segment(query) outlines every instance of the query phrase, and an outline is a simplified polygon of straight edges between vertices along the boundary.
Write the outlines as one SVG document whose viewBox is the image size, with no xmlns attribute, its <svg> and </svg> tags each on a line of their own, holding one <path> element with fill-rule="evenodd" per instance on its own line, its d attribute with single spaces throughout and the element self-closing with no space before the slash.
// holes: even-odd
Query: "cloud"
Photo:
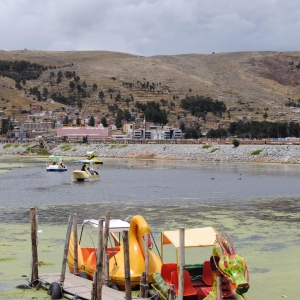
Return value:
<svg viewBox="0 0 300 300">
<path fill-rule="evenodd" d="M 300 26 L 298 18 L 300 11 L 300 4 L 294 0 L 254 0 L 250 2 L 241 0 L 166 0 L 100 0 L 62 0 L 1 0 L 0 5 L 0 48 L 12 50 L 22 49 L 59 50 L 103 50 L 116 51 L 148 56 L 152 55 L 194 53 L 228 52 L 241 51 L 293 51 L 298 50 L 300 45 L 296 33 Z"/>
</svg>

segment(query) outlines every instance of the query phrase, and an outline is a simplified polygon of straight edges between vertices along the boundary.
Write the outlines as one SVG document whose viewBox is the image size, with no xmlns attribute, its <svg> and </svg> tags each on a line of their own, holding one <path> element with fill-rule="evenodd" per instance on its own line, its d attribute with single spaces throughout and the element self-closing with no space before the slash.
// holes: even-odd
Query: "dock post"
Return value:
<svg viewBox="0 0 300 300">
<path fill-rule="evenodd" d="M 144 290 L 144 297 L 148 297 L 148 292 L 149 286 L 148 282 L 149 266 L 149 256 L 148 239 L 150 238 L 149 234 L 145 234 L 144 238 L 145 242 L 145 273 Z"/>
<path fill-rule="evenodd" d="M 142 273 L 140 277 L 140 293 L 139 297 L 141 298 L 145 298 L 145 275 L 146 277 L 145 272 L 142 272 Z"/>
<path fill-rule="evenodd" d="M 94 297 L 98 300 L 101 300 L 102 298 L 103 275 L 103 229 L 103 224 L 104 220 L 98 220 L 98 238 L 97 257 L 97 268 L 96 289 L 96 297 Z"/>
<path fill-rule="evenodd" d="M 221 288 L 222 284 L 222 280 L 221 276 L 217 276 L 216 280 L 217 284 L 217 288 L 216 297 L 217 300 L 222 300 L 222 292 Z"/>
<path fill-rule="evenodd" d="M 77 213 L 74 213 L 73 216 L 73 229 L 74 243 L 73 247 L 74 251 L 74 275 L 78 275 L 78 241 L 77 226 L 77 222 L 78 218 L 77 217 Z"/>
<path fill-rule="evenodd" d="M 65 278 L 66 267 L 68 251 L 69 247 L 70 238 L 72 227 L 73 219 L 73 215 L 71 214 L 69 215 L 68 226 L 66 236 L 64 251 L 62 266 L 61 273 L 60 281 L 60 285 L 63 286 Z"/>
<path fill-rule="evenodd" d="M 130 270 L 130 263 L 129 250 L 128 231 L 123 231 L 123 235 L 124 253 L 124 266 L 125 284 L 125 288 L 126 300 L 131 300 L 132 296 L 131 289 Z"/>
<path fill-rule="evenodd" d="M 29 284 L 30 286 L 34 286 L 35 284 L 35 282 L 38 278 L 38 261 L 37 242 L 37 221 L 35 209 L 33 206 L 31 209 L 30 207 L 31 221 L 31 233 L 32 253 L 32 267 L 30 276 L 31 276 Z"/>
<path fill-rule="evenodd" d="M 180 241 L 179 254 L 180 262 L 179 269 L 180 273 L 179 278 L 179 285 L 178 298 L 179 300 L 183 300 L 184 283 L 184 279 L 185 261 L 185 246 L 184 248 L 185 242 L 185 230 L 184 228 L 180 228 L 179 231 L 179 243 Z"/>
<path fill-rule="evenodd" d="M 108 285 L 110 280 L 109 279 L 109 258 L 110 260 L 109 254 L 107 258 L 107 249 L 109 232 L 110 218 L 111 212 L 109 211 L 106 212 L 105 225 L 104 233 L 103 252 L 103 263 L 105 267 L 103 268 L 104 270 L 102 277 L 104 278 L 104 282 L 107 287 Z"/>
<path fill-rule="evenodd" d="M 108 286 L 110 282 L 109 269 L 109 264 L 110 256 L 109 254 L 105 254 L 105 270 L 104 281 L 106 286 Z"/>
</svg>

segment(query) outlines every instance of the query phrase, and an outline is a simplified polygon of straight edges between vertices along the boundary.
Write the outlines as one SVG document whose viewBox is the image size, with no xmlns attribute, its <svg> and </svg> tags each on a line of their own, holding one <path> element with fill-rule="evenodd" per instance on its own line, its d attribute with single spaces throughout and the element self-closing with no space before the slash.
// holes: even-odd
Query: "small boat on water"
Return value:
<svg viewBox="0 0 300 300">
<path fill-rule="evenodd" d="M 67 166 L 64 164 L 63 159 L 61 156 L 50 155 L 46 164 L 46 171 L 49 172 L 62 172 L 67 171 Z"/>
<path fill-rule="evenodd" d="M 100 180 L 100 176 L 98 172 L 94 170 L 93 165 L 93 161 L 88 161 L 88 163 L 86 162 L 84 162 L 82 168 L 79 170 L 78 171 L 75 167 L 72 173 L 72 180 L 73 182 L 88 181 L 93 181 Z"/>
<path fill-rule="evenodd" d="M 153 245 L 150 236 L 150 228 L 148 224 L 142 216 L 137 215 L 132 218 L 130 223 L 120 220 L 110 220 L 109 229 L 110 234 L 109 243 L 110 243 L 106 253 L 110 255 L 109 266 L 109 273 L 111 282 L 121 290 L 125 289 L 124 249 L 124 248 L 121 238 L 121 231 L 128 231 L 130 266 L 130 274 L 132 287 L 138 286 L 140 283 L 140 278 L 145 269 L 145 250 L 146 244 L 149 249 L 148 253 L 149 255 L 149 275 L 148 279 L 150 284 L 152 281 L 152 277 L 154 273 L 160 270 L 161 266 L 161 262 L 157 255 L 151 251 Z M 88 247 L 81 246 L 81 239 L 84 225 L 88 224 L 98 228 L 98 220 L 84 220 L 78 245 L 78 256 L 79 276 L 86 278 L 93 279 L 96 266 L 96 254 L 97 250 L 94 245 L 97 245 L 97 235 L 95 232 L 95 239 L 92 246 Z M 68 264 L 70 272 L 74 273 L 74 238 L 72 232 L 70 240 L 68 255 Z M 145 234 L 148 234 L 148 241 L 144 239 Z"/>
<path fill-rule="evenodd" d="M 87 155 L 88 155 L 86 159 L 89 160 L 95 161 L 93 162 L 96 164 L 103 164 L 103 161 L 100 161 L 96 156 L 99 154 L 95 151 L 87 151 Z"/>
<path fill-rule="evenodd" d="M 244 294 L 249 290 L 249 276 L 247 267 L 244 258 L 237 254 L 229 235 L 228 236 L 229 244 L 213 227 L 185 229 L 184 246 L 184 252 L 188 251 L 196 251 L 197 254 L 193 253 L 192 257 L 203 257 L 203 250 L 207 247 L 212 247 L 212 256 L 208 259 L 204 261 L 196 261 L 192 264 L 186 264 L 183 266 L 183 278 L 184 282 L 183 291 L 183 297 L 190 300 L 208 300 L 223 299 L 230 300 L 237 299 L 239 300 L 248 299 Z M 161 233 L 161 243 L 162 263 L 161 270 L 153 274 L 153 282 L 152 287 L 159 293 L 162 300 L 168 299 L 168 292 L 173 289 L 177 299 L 179 290 L 180 274 L 179 264 L 178 260 L 180 243 L 179 230 L 174 231 L 166 231 Z M 163 253 L 163 245 L 173 245 L 176 253 L 176 261 L 170 262 L 164 261 Z M 221 298 L 217 298 L 217 278 L 220 277 L 220 288 Z M 196 248 L 192 250 L 189 248 Z"/>
</svg>

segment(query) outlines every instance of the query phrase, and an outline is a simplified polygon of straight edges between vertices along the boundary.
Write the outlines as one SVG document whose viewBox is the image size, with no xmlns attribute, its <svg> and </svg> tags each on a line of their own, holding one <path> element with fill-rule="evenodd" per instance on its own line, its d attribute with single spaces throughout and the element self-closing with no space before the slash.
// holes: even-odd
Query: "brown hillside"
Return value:
<svg viewBox="0 0 300 300">
<path fill-rule="evenodd" d="M 145 57 L 121 53 L 103 51 L 65 52 L 24 51 L 0 51 L 0 60 L 24 60 L 57 68 L 45 70 L 38 80 L 27 81 L 23 90 L 19 91 L 15 88 L 15 82 L 8 78 L 0 77 L 0 109 L 4 110 L 5 115 L 12 116 L 12 108 L 30 109 L 30 105 L 42 105 L 43 109 L 61 108 L 63 104 L 46 101 L 38 102 L 33 95 L 29 95 L 29 87 L 38 86 L 41 92 L 45 88 L 52 92 L 59 92 L 67 96 L 70 92 L 69 84 L 70 80 L 64 77 L 62 83 L 50 85 L 50 72 L 67 71 L 75 71 L 80 78 L 80 82 L 86 81 L 89 97 L 82 99 L 84 103 L 82 112 L 87 111 L 94 113 L 97 118 L 109 115 L 107 104 L 114 104 L 116 95 L 120 93 L 122 100 L 117 103 L 120 108 L 134 111 L 134 102 L 126 104 L 125 99 L 133 95 L 134 101 L 167 100 L 166 109 L 170 111 L 170 121 L 176 121 L 178 116 L 183 117 L 183 112 L 179 105 L 181 99 L 185 98 L 186 94 L 207 96 L 224 101 L 231 114 L 223 114 L 223 119 L 233 121 L 239 116 L 249 116 L 253 120 L 264 120 L 263 116 L 266 111 L 270 120 L 285 121 L 296 120 L 300 114 L 285 106 L 289 99 L 297 103 L 300 98 L 300 69 L 296 68 L 300 61 L 300 52 L 252 52 L 224 53 L 207 55 L 195 54 Z M 154 83 L 156 87 L 154 92 L 140 87 L 137 82 L 147 82 Z M 98 94 L 101 89 L 105 95 L 104 101 L 100 101 Z M 115 89 L 111 99 L 107 89 Z M 99 87 L 94 92 L 91 88 L 94 83 Z M 126 86 L 124 82 L 133 83 L 134 87 Z M 175 107 L 170 105 L 171 101 L 175 103 Z"/>
</svg>

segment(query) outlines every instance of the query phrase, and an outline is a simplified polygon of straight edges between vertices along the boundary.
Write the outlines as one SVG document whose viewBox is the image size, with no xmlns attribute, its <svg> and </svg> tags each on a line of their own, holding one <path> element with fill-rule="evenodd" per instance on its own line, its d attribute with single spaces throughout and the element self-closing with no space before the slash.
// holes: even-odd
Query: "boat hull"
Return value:
<svg viewBox="0 0 300 300">
<path fill-rule="evenodd" d="M 63 172 L 67 171 L 67 170 L 66 166 L 65 168 L 56 167 L 56 168 L 49 166 L 51 167 L 47 167 L 46 170 L 48 172 Z"/>
</svg>

